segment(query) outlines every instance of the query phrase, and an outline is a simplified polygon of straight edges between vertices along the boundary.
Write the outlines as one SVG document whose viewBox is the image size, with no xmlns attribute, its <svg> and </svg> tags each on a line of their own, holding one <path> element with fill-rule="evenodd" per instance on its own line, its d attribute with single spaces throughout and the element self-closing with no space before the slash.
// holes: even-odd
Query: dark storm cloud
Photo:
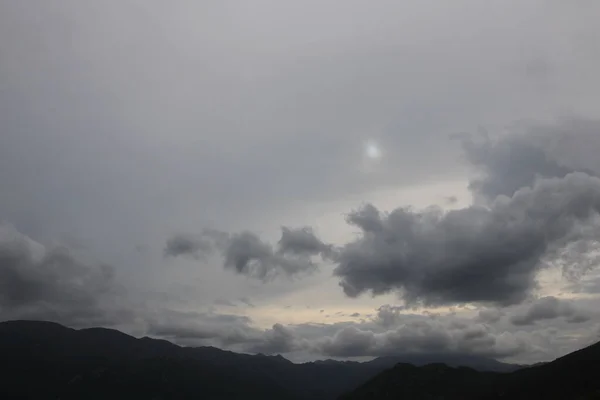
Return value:
<svg viewBox="0 0 600 400">
<path fill-rule="evenodd" d="M 334 251 L 332 246 L 324 243 L 316 237 L 311 228 L 304 228 L 294 229 L 282 226 L 282 235 L 276 247 L 262 240 L 257 234 L 247 231 L 231 234 L 215 231 L 206 231 L 200 235 L 176 235 L 168 240 L 164 253 L 173 256 L 192 256 L 197 258 L 199 253 L 207 254 L 216 249 L 222 254 L 224 268 L 233 270 L 238 273 L 263 280 L 270 280 L 281 274 L 289 276 L 315 271 L 317 267 L 311 257 L 319 255 L 324 259 L 333 257 Z"/>
<path fill-rule="evenodd" d="M 341 278 L 340 284 L 348 296 L 355 297 L 368 290 L 376 295 L 397 290 L 408 303 L 441 304 L 472 302 L 492 302 L 506 305 L 521 302 L 535 285 L 536 272 L 546 264 L 541 263 L 542 257 L 550 250 L 577 239 L 574 227 L 592 223 L 600 208 L 600 179 L 581 173 L 572 173 L 563 178 L 540 179 L 530 188 L 522 188 L 511 197 L 499 197 L 487 207 L 474 206 L 447 212 L 434 208 L 418 211 L 400 207 L 387 214 L 379 213 L 372 205 L 350 215 L 347 219 L 362 229 L 362 237 L 344 246 L 336 259 L 335 275 Z"/>
<path fill-rule="evenodd" d="M 120 295 L 114 279 L 114 269 L 106 265 L 88 265 L 77 260 L 68 249 L 63 247 L 47 248 L 23 235 L 10 226 L 4 225 L 0 227 L 0 316 L 3 320 L 16 318 L 50 320 L 61 322 L 72 326 L 93 325 L 109 325 L 128 320 L 133 317 L 129 311 L 109 306 L 106 302 L 110 297 Z"/>
<path fill-rule="evenodd" d="M 541 298 L 528 306 L 522 313 L 515 315 L 510 318 L 511 323 L 518 326 L 535 324 L 536 322 L 544 320 L 550 320 L 560 318 L 564 318 L 565 321 L 571 323 L 580 323 L 588 321 L 591 317 L 583 311 L 578 309 L 572 302 L 551 296 Z"/>
</svg>

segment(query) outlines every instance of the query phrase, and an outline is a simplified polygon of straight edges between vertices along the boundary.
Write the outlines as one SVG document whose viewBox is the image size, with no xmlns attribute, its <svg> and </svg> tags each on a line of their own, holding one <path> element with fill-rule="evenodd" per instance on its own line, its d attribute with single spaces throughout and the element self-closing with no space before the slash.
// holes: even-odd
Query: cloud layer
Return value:
<svg viewBox="0 0 600 400">
<path fill-rule="evenodd" d="M 541 298 L 528 306 L 524 311 L 511 317 L 510 320 L 513 324 L 518 326 L 534 324 L 539 321 L 550 320 L 563 317 L 568 323 L 580 323 L 588 321 L 591 317 L 583 311 L 576 308 L 571 302 L 551 296 Z"/>
<path fill-rule="evenodd" d="M 470 183 L 470 189 L 478 201 L 467 207 L 446 211 L 436 206 L 419 210 L 409 207 L 400 207 L 385 213 L 368 203 L 348 214 L 345 221 L 360 231 L 356 240 L 337 246 L 323 243 L 310 228 L 293 229 L 284 227 L 276 249 L 250 232 L 229 235 L 220 245 L 225 267 L 240 273 L 266 280 L 278 273 L 293 275 L 316 268 L 311 258 L 318 255 L 334 264 L 333 272 L 347 296 L 356 297 L 367 291 L 376 296 L 396 291 L 408 304 L 430 306 L 477 302 L 502 305 L 518 304 L 527 298 L 537 286 L 538 272 L 549 267 L 560 266 L 565 274 L 576 279 L 594 267 L 596 259 L 591 256 L 598 247 L 597 236 L 600 219 L 600 180 L 588 166 L 593 166 L 593 159 L 573 160 L 568 149 L 574 146 L 586 145 L 600 149 L 600 141 L 589 133 L 600 128 L 600 124 L 570 119 L 551 126 L 530 125 L 523 133 L 517 131 L 492 138 L 488 134 L 477 137 L 463 137 L 462 142 L 467 160 L 478 174 Z M 206 246 L 201 237 L 196 242 L 180 240 L 179 252 L 172 250 L 176 237 L 167 242 L 166 252 L 172 255 L 195 254 Z"/>
<path fill-rule="evenodd" d="M 111 268 L 82 263 L 65 248 L 47 247 L 23 235 L 10 226 L 4 224 L 0 230 L 0 316 L 4 319 L 36 319 L 57 321 L 72 326 L 109 326 L 130 325 L 138 334 L 164 338 L 183 345 L 211 345 L 243 352 L 273 354 L 303 354 L 302 359 L 331 357 L 338 358 L 372 357 L 396 354 L 439 354 L 476 355 L 499 358 L 517 358 L 538 353 L 538 358 L 552 357 L 552 347 L 571 349 L 580 343 L 567 340 L 537 324 L 550 320 L 571 326 L 583 326 L 584 339 L 590 334 L 592 316 L 574 301 L 548 297 L 504 310 L 486 309 L 471 317 L 458 316 L 453 312 L 445 314 L 416 314 L 402 306 L 382 305 L 373 316 L 365 316 L 360 322 L 350 321 L 327 324 L 305 323 L 287 325 L 275 322 L 269 330 L 257 327 L 252 319 L 246 315 L 224 313 L 216 311 L 186 311 L 132 304 L 123 297 Z M 314 254 L 330 249 L 312 240 L 307 240 L 302 231 L 298 245 L 288 240 L 284 247 L 289 251 Z M 596 179 L 581 175 L 573 179 Z M 218 303 L 231 309 L 231 303 Z M 232 308 L 239 313 L 244 310 Z"/>
<path fill-rule="evenodd" d="M 34 319 L 58 321 L 72 326 L 93 325 L 113 325 L 121 321 L 131 319 L 131 313 L 112 302 L 120 297 L 120 289 L 114 279 L 114 269 L 107 265 L 89 265 L 76 259 L 66 247 L 47 247 L 23 235 L 11 226 L 5 224 L 0 226 L 0 316 L 4 319 Z"/>
<path fill-rule="evenodd" d="M 598 13 L 599 1 L 502 1 L 458 0 L 431 5 L 420 0 L 367 2 L 354 0 L 285 2 L 167 2 L 156 0 L 113 2 L 54 1 L 0 1 L 0 189 L 0 218 L 14 224 L 21 233 L 0 242 L 0 318 L 44 318 L 76 325 L 111 325 L 125 321 L 178 340 L 265 351 L 289 348 L 360 354 L 376 354 L 403 324 L 402 337 L 443 334 L 448 348 L 458 348 L 460 334 L 446 321 L 430 329 L 407 322 L 407 310 L 418 312 L 421 305 L 484 307 L 474 323 L 493 326 L 488 336 L 536 330 L 541 337 L 568 336 L 550 332 L 552 324 L 575 336 L 595 322 L 569 323 L 564 306 L 534 300 L 546 296 L 597 296 L 600 292 L 596 189 L 600 168 Z M 292 323 L 336 321 L 358 313 L 365 324 L 319 327 L 318 333 Z M 492 129 L 513 122 L 499 134 L 451 140 L 448 134 L 472 130 L 476 123 Z M 65 235 L 79 242 L 76 250 L 48 244 Z M 570 281 L 557 284 L 543 280 L 561 268 Z M 553 348 L 557 341 L 539 342 L 531 335 L 526 339 L 540 348 Z M 284 223 L 280 238 L 262 236 Z M 431 202 L 455 211 L 425 208 Z M 533 323 L 513 325 L 515 315 Z M 590 117 L 551 120 L 564 114 Z M 331 338 L 317 347 L 317 336 Z M 512 123 L 526 118 L 542 123 Z M 470 186 L 474 206 L 467 205 Z M 379 157 L 368 157 L 375 146 Z"/>
<path fill-rule="evenodd" d="M 406 322 L 395 328 L 381 332 L 376 332 L 355 326 L 351 326 L 341 329 L 332 336 L 325 338 L 315 343 L 319 352 L 326 355 L 340 357 L 377 356 L 412 353 L 425 354 L 462 354 L 479 355 L 488 357 L 503 358 L 516 355 L 527 350 L 527 343 L 519 335 L 507 334 L 499 334 L 490 328 L 480 324 L 471 324 L 464 322 L 449 322 L 423 318 Z"/>
</svg>

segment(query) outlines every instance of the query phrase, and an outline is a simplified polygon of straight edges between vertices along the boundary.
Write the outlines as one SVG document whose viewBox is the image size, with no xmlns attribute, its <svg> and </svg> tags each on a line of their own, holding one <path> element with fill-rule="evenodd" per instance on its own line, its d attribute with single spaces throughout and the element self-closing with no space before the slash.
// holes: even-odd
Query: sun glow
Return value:
<svg viewBox="0 0 600 400">
<path fill-rule="evenodd" d="M 367 157 L 371 158 L 372 159 L 377 159 L 381 157 L 381 151 L 377 144 L 373 143 L 368 143 L 365 150 Z"/>
</svg>

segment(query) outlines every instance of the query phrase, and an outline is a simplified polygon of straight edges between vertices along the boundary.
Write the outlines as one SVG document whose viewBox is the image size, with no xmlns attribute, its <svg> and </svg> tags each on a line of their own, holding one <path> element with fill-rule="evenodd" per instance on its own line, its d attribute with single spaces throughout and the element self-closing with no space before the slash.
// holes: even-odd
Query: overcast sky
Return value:
<svg viewBox="0 0 600 400">
<path fill-rule="evenodd" d="M 0 319 L 48 319 L 76 327 L 103 325 L 188 345 L 212 345 L 244 352 L 281 353 L 294 360 L 367 357 L 404 352 L 445 352 L 479 354 L 517 363 L 548 360 L 600 339 L 600 282 L 598 236 L 600 232 L 600 90 L 599 3 L 591 0 L 390 1 L 324 0 L 283 1 L 33 0 L 0 2 Z"/>
</svg>

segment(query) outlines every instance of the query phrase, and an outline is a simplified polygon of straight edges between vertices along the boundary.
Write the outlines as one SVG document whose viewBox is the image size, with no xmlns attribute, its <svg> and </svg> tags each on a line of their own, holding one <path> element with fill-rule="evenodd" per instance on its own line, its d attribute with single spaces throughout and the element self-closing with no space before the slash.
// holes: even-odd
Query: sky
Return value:
<svg viewBox="0 0 600 400">
<path fill-rule="evenodd" d="M 29 0 L 0 3 L 0 320 L 44 319 L 75 327 L 104 326 L 193 346 L 210 345 L 241 352 L 281 354 L 297 362 L 325 358 L 361 360 L 382 355 L 425 352 L 481 355 L 519 364 L 546 361 L 600 340 L 600 249 L 598 241 L 600 230 L 600 101 L 599 3 L 591 0 L 389 1 L 327 0 L 277 1 L 110 0 L 99 2 Z"/>
</svg>

